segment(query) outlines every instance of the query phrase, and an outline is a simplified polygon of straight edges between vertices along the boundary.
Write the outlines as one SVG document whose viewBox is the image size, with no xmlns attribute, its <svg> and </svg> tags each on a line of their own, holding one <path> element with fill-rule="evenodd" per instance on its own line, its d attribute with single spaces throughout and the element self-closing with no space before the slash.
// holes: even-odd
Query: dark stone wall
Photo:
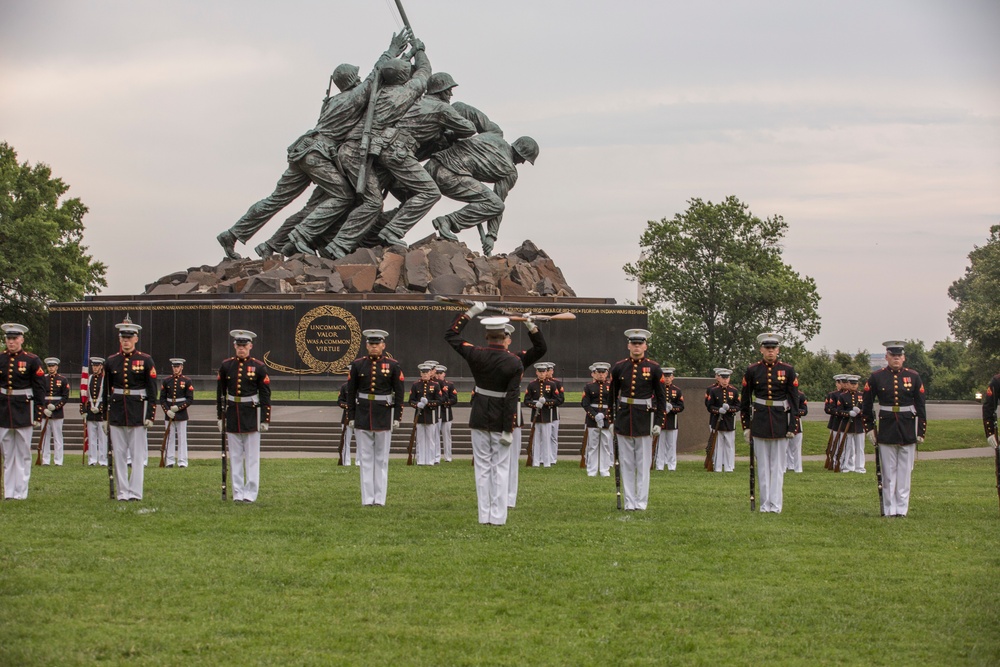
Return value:
<svg viewBox="0 0 1000 667">
<path fill-rule="evenodd" d="M 252 355 L 267 362 L 275 388 L 307 385 L 315 389 L 337 387 L 344 378 L 347 366 L 362 350 L 360 331 L 373 327 L 388 330 L 387 350 L 402 362 L 406 377 L 417 377 L 417 364 L 431 358 L 449 367 L 448 375 L 464 389 L 472 387 L 465 363 L 446 343 L 442 335 L 463 307 L 434 301 L 430 295 L 295 295 L 226 296 L 218 295 L 171 297 L 92 297 L 82 302 L 53 304 L 50 308 L 49 352 L 61 358 L 63 373 L 79 374 L 87 316 L 92 318 L 91 355 L 106 356 L 118 350 L 116 325 L 128 314 L 142 329 L 137 347 L 152 356 L 161 375 L 169 372 L 169 357 L 186 358 L 185 374 L 207 382 L 214 378 L 220 361 L 233 353 L 230 329 L 249 329 L 258 334 Z M 589 380 L 588 366 L 595 361 L 613 362 L 627 355 L 624 329 L 648 326 L 645 307 L 619 305 L 610 300 L 580 298 L 530 297 L 502 302 L 506 307 L 520 311 L 567 311 L 576 314 L 576 320 L 539 323 L 550 349 L 545 359 L 556 363 L 556 374 L 574 388 Z M 476 322 L 466 328 L 466 339 L 477 344 L 484 342 L 484 329 Z M 518 323 L 511 349 L 522 349 L 529 344 L 523 324 Z"/>
</svg>

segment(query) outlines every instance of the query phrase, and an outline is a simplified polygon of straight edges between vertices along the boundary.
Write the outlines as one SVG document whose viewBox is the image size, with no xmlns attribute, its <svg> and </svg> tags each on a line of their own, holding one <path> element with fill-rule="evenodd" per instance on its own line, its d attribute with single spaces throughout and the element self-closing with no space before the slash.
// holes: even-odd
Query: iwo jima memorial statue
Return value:
<svg viewBox="0 0 1000 667">
<path fill-rule="evenodd" d="M 204 389 L 212 388 L 219 361 L 231 355 L 229 330 L 248 329 L 258 333 L 254 351 L 269 367 L 274 388 L 339 386 L 351 361 L 363 351 L 361 331 L 370 327 L 389 331 L 388 350 L 415 376 L 417 364 L 432 358 L 447 366 L 459 389 L 471 389 L 466 366 L 442 337 L 464 299 L 487 300 L 495 313 L 573 313 L 573 321 L 553 320 L 542 326 L 549 345 L 546 357 L 571 384 L 589 382 L 588 365 L 623 353 L 622 330 L 647 323 L 643 307 L 617 305 L 613 299 L 577 297 L 551 258 L 528 240 L 508 254 L 495 253 L 506 199 L 517 182 L 519 166 L 535 163 L 540 147 L 529 135 L 508 142 L 501 127 L 484 112 L 466 103 L 450 103 L 457 83 L 447 72 L 433 70 L 423 42 L 415 37 L 399 0 L 395 2 L 405 25 L 363 80 L 358 66 L 345 63 L 334 68 L 316 126 L 297 138 L 287 150 L 287 165 L 274 190 L 217 237 L 226 257 L 220 264 L 179 271 L 148 285 L 143 296 L 93 296 L 80 303 L 52 304 L 49 349 L 73 370 L 80 367 L 81 334 L 91 321 L 92 355 L 114 352 L 115 325 L 127 315 L 142 328 L 142 348 L 162 367 L 170 357 L 186 358 L 185 373 Z M 253 248 L 260 259 L 243 259 L 236 250 L 311 186 L 315 187 L 304 208 L 287 218 L 270 238 Z M 403 239 L 443 196 L 466 205 L 432 220 L 436 233 L 407 246 Z M 458 234 L 476 227 L 483 252 L 470 251 Z M 530 347 L 524 329 L 517 328 L 511 349 Z M 469 338 L 482 340 L 482 332 L 469 331 Z"/>
</svg>

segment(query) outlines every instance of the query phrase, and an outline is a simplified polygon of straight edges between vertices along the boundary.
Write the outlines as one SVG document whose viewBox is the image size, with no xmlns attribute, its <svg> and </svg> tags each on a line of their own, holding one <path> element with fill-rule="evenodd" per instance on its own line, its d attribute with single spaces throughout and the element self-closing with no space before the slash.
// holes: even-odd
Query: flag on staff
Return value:
<svg viewBox="0 0 1000 667">
<path fill-rule="evenodd" d="M 89 398 L 89 368 L 90 348 L 91 326 L 91 316 L 88 315 L 87 320 L 86 333 L 84 339 L 84 344 L 80 385 L 80 390 L 81 402 L 86 408 Z"/>
<path fill-rule="evenodd" d="M 84 417 L 83 450 L 83 462 L 86 463 L 86 455 L 89 449 L 89 436 L 86 421 L 87 423 L 86 412 L 88 407 L 89 397 L 89 370 L 91 327 L 91 316 L 87 315 L 87 320 L 86 333 L 84 337 L 84 346 L 81 364 L 82 365 L 80 385 L 80 389 L 81 405 L 83 409 Z"/>
</svg>

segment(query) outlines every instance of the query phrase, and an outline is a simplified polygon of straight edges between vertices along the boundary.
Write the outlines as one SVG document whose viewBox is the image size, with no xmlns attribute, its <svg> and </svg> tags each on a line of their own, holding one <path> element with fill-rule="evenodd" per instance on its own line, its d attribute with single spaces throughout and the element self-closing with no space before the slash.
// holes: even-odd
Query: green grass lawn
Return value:
<svg viewBox="0 0 1000 667">
<path fill-rule="evenodd" d="M 924 443 L 919 445 L 918 449 L 925 452 L 982 447 L 986 446 L 982 422 L 974 419 L 965 419 L 961 420 L 938 420 L 929 422 L 927 438 Z M 803 422 L 803 455 L 825 454 L 829 433 L 825 422 Z M 740 433 L 737 437 L 737 455 L 749 457 L 749 450 Z M 873 454 L 873 447 L 867 438 L 865 448 L 867 454 Z"/>
<path fill-rule="evenodd" d="M 261 497 L 254 506 L 221 502 L 218 461 L 195 461 L 189 470 L 147 468 L 145 499 L 137 504 L 108 501 L 106 471 L 78 465 L 33 468 L 29 500 L 0 505 L 0 665 L 326 665 L 335 664 L 518 665 L 787 664 L 920 665 L 1000 664 L 1000 514 L 991 458 L 917 462 L 908 519 L 879 519 L 874 475 L 825 475 L 821 462 L 806 462 L 804 474 L 786 474 L 783 515 L 750 513 L 745 463 L 733 474 L 706 474 L 698 462 L 681 462 L 676 473 L 653 473 L 649 512 L 624 514 L 615 510 L 613 478 L 588 478 L 570 461 L 548 469 L 521 469 L 521 493 L 505 528 L 477 525 L 472 470 L 467 460 L 426 469 L 391 461 L 387 507 L 361 508 L 356 468 L 337 467 L 334 460 L 263 460 Z"/>
</svg>

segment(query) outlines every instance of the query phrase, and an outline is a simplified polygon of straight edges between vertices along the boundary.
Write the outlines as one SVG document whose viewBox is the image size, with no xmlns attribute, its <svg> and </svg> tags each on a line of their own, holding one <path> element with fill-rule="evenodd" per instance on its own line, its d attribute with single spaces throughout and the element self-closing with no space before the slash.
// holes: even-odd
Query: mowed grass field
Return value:
<svg viewBox="0 0 1000 667">
<path fill-rule="evenodd" d="M 264 459 L 260 500 L 252 505 L 220 501 L 220 462 L 197 460 L 188 470 L 148 468 L 143 502 L 109 502 L 106 470 L 81 466 L 71 456 L 65 468 L 34 467 L 28 501 L 0 505 L 0 664 L 5 665 L 653 665 L 995 665 L 1000 663 L 1000 518 L 992 458 L 917 462 L 909 516 L 905 519 L 879 519 L 873 465 L 867 475 L 825 473 L 820 462 L 807 462 L 804 473 L 786 475 L 783 514 L 750 513 L 746 463 L 733 474 L 706 474 L 698 462 L 682 461 L 675 473 L 653 473 L 649 511 L 626 514 L 615 510 L 613 478 L 589 478 L 571 461 L 546 469 L 521 469 L 521 495 L 504 528 L 477 525 L 472 469 L 467 459 L 431 468 L 391 461 L 387 507 L 361 508 L 357 468 L 338 467 L 333 459 Z"/>
</svg>

